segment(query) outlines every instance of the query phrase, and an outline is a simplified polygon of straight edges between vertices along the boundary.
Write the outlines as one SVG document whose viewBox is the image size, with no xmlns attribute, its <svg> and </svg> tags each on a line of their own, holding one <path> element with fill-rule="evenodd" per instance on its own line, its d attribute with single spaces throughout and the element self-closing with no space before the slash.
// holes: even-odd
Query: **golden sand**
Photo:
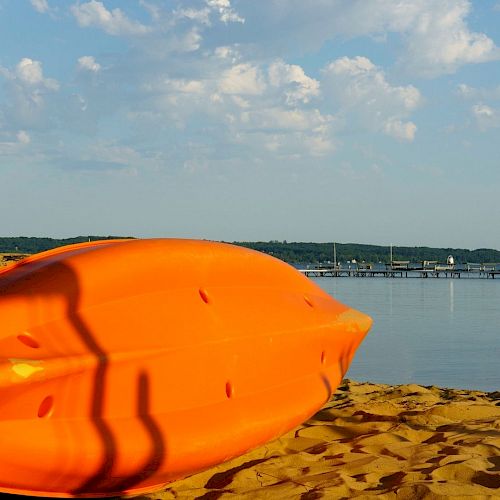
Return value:
<svg viewBox="0 0 500 500">
<path fill-rule="evenodd" d="M 20 260 L 21 260 L 29 255 L 27 254 L 14 253 L 10 252 L 12 253 L 0 253 L 0 268 L 11 265 Z"/>
<path fill-rule="evenodd" d="M 483 499 L 500 497 L 500 392 L 489 393 L 419 386 L 414 384 L 398 386 L 357 382 L 346 380 L 323 408 L 307 422 L 280 438 L 243 456 L 204 472 L 171 484 L 162 491 L 139 497 L 145 499 L 188 499 L 209 500 L 237 498 L 248 499 L 299 499 L 303 500 L 347 498 L 414 499 Z"/>
</svg>

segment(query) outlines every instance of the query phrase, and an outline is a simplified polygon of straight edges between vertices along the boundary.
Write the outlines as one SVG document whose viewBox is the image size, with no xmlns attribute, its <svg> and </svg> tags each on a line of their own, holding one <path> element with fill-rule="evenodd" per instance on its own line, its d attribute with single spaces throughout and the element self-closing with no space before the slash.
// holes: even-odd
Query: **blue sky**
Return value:
<svg viewBox="0 0 500 500">
<path fill-rule="evenodd" d="M 68 237 L 89 234 L 116 234 L 143 237 L 188 237 L 227 240 L 337 241 L 381 244 L 500 248 L 500 140 L 500 0 L 287 0 L 228 0 L 112 1 L 0 0 L 0 235 Z"/>
</svg>

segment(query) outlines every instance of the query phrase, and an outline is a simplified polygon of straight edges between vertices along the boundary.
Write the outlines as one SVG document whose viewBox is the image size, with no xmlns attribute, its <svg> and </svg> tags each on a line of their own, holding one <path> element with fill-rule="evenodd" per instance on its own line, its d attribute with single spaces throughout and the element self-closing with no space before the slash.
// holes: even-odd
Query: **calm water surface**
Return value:
<svg viewBox="0 0 500 500">
<path fill-rule="evenodd" d="M 341 278 L 313 278 L 315 282 L 327 292 L 342 302 L 371 315 L 375 323 L 359 349 L 348 373 L 350 378 L 392 384 L 413 383 L 490 391 L 500 390 L 500 280 L 484 279 L 431 279 Z"/>
</svg>

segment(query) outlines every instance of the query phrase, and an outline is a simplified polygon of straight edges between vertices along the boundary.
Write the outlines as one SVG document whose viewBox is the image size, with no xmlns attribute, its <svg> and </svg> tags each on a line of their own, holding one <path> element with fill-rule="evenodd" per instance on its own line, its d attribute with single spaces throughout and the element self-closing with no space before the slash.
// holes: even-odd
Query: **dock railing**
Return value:
<svg viewBox="0 0 500 500">
<path fill-rule="evenodd" d="M 434 267 L 435 272 L 436 271 L 451 271 L 455 269 L 455 265 L 445 264 L 439 264 Z"/>
<path fill-rule="evenodd" d="M 487 272 L 492 271 L 496 271 L 496 268 L 497 264 L 493 263 L 483 263 L 481 264 L 482 268 L 482 271 Z"/>
<path fill-rule="evenodd" d="M 397 261 L 393 260 L 389 266 L 391 270 L 406 270 L 410 269 L 410 261 Z"/>
<path fill-rule="evenodd" d="M 363 263 L 358 263 L 357 268 L 359 270 L 371 270 L 373 269 L 373 265 L 372 263 L 368 263 L 362 262 Z"/>
<path fill-rule="evenodd" d="M 482 264 L 478 263 L 466 263 L 465 266 L 465 268 L 467 272 L 478 272 L 482 271 Z"/>
</svg>

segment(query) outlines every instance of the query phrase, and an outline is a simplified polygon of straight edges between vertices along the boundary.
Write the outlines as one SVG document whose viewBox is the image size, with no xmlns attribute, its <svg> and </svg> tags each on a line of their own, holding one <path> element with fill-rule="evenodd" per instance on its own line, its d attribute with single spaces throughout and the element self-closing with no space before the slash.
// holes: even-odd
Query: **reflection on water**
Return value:
<svg viewBox="0 0 500 500">
<path fill-rule="evenodd" d="M 316 283 L 337 299 L 372 316 L 374 320 L 373 328 L 359 349 L 347 376 L 359 380 L 368 380 L 392 384 L 413 383 L 492 391 L 500 389 L 500 280 L 418 279 L 352 278 L 313 278 Z"/>
</svg>

